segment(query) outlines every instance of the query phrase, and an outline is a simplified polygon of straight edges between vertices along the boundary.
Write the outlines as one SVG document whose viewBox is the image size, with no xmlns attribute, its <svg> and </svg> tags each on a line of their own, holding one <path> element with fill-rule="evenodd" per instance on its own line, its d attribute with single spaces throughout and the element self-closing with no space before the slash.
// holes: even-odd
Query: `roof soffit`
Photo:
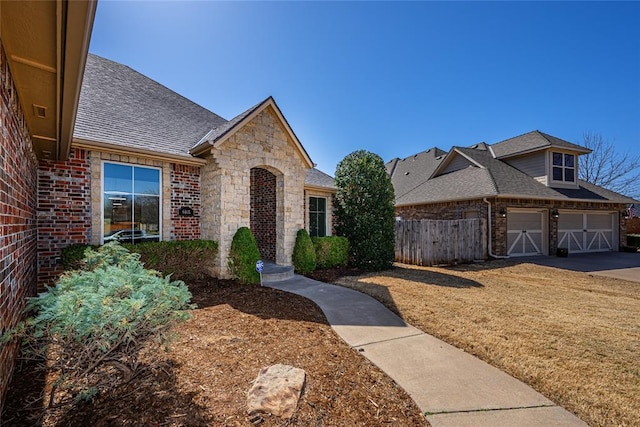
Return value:
<svg viewBox="0 0 640 427">
<path fill-rule="evenodd" d="M 82 77 L 95 11 L 96 1 L 79 2 L 58 0 L 49 2 L 39 1 L 1 2 L 0 7 L 0 32 L 3 44 L 36 154 L 40 158 L 63 159 L 68 155 Z"/>
</svg>

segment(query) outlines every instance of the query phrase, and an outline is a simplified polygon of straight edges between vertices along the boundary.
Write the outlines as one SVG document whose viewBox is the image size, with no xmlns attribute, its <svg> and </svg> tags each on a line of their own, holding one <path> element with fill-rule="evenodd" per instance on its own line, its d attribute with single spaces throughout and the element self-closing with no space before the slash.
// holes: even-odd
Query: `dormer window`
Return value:
<svg viewBox="0 0 640 427">
<path fill-rule="evenodd" d="M 552 152 L 552 180 L 559 182 L 575 183 L 576 179 L 576 162 L 575 155 L 571 154 L 556 152 Z"/>
</svg>

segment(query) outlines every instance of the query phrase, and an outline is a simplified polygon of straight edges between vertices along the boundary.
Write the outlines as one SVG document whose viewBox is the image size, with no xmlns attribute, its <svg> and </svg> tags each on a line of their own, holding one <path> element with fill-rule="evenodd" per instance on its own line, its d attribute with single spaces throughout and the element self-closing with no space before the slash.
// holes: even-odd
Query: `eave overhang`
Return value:
<svg viewBox="0 0 640 427">
<path fill-rule="evenodd" d="M 65 160 L 69 153 L 82 80 L 96 8 L 97 0 L 79 1 L 56 0 L 52 1 L 25 0 L 0 3 L 0 34 L 36 155 L 39 159 Z"/>
</svg>

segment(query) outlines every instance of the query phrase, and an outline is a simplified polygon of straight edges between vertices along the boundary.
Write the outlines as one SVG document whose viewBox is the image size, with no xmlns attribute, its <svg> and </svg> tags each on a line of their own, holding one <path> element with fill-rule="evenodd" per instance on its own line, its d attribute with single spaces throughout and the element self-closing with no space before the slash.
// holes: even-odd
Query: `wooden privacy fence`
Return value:
<svg viewBox="0 0 640 427">
<path fill-rule="evenodd" d="M 485 224 L 485 219 L 463 219 L 459 220 L 427 220 L 397 221 L 395 227 L 395 260 L 402 263 L 426 266 L 442 264 L 451 264 L 467 262 L 487 258 L 487 236 Z"/>
</svg>

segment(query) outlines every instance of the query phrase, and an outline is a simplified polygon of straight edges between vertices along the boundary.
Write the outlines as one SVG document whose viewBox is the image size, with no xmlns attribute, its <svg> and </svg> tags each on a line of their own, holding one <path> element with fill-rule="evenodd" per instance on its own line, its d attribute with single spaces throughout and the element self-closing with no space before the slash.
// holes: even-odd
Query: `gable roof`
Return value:
<svg viewBox="0 0 640 427">
<path fill-rule="evenodd" d="M 497 158 L 504 158 L 518 155 L 549 148 L 556 148 L 569 150 L 584 154 L 588 154 L 592 151 L 586 148 L 536 130 L 531 132 L 493 144 L 491 148 Z"/>
<path fill-rule="evenodd" d="M 422 182 L 411 189 L 397 179 L 392 178 L 396 192 L 396 206 L 414 205 L 458 200 L 477 199 L 485 197 L 498 197 L 565 200 L 581 200 L 598 202 L 633 203 L 633 199 L 592 184 L 579 180 L 577 189 L 564 189 L 548 187 L 535 179 L 493 156 L 491 150 L 486 150 L 486 147 L 479 145 L 474 148 L 453 147 L 445 159 L 448 164 L 457 156 L 464 157 L 470 166 L 441 175 L 436 172 L 447 167 L 443 159 L 430 173 L 427 168 L 419 174 Z"/>
<path fill-rule="evenodd" d="M 189 149 L 210 130 L 226 123 L 225 119 L 193 102 L 129 67 L 90 53 L 87 60 L 74 133 L 74 138 L 85 141 L 105 143 L 130 149 L 148 151 L 178 156 L 189 156 Z"/>
<path fill-rule="evenodd" d="M 327 174 L 315 168 L 309 169 L 305 178 L 305 186 L 330 190 L 336 190 L 337 188 L 335 185 L 334 178 Z"/>
<path fill-rule="evenodd" d="M 221 146 L 224 142 L 260 113 L 270 107 L 279 120 L 301 156 L 309 168 L 314 166 L 308 154 L 295 134 L 274 100 L 271 96 L 260 103 L 255 105 L 226 123 L 216 128 L 211 129 L 189 152 L 193 155 L 198 155 L 204 152 L 209 148 Z"/>
<path fill-rule="evenodd" d="M 193 157 L 203 152 L 209 147 L 218 146 L 264 109 L 271 107 L 309 168 L 314 167 L 310 157 L 296 136 L 272 97 L 267 98 L 229 121 L 129 67 L 90 53 L 87 59 L 74 132 L 74 143 L 79 146 L 99 147 L 105 149 L 141 152 L 147 155 L 178 157 L 186 161 L 203 162 Z"/>
<path fill-rule="evenodd" d="M 405 158 L 401 159 L 396 158 L 386 163 L 387 172 L 389 173 L 394 189 L 397 198 L 402 196 L 408 193 L 426 181 L 444 158 L 447 153 L 436 147 L 427 150 Z"/>
</svg>

